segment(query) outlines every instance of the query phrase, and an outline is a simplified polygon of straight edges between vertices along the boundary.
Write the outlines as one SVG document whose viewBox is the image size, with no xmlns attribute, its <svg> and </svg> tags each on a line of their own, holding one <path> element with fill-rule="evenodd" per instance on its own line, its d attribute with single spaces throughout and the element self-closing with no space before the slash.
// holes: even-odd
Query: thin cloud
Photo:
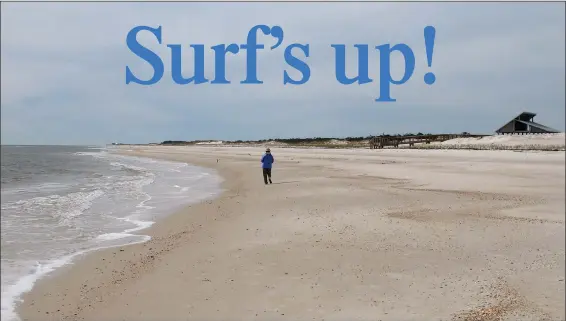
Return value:
<svg viewBox="0 0 566 321">
<path fill-rule="evenodd" d="M 2 11 L 2 120 L 2 143 L 97 144 L 113 141 L 144 142 L 171 139 L 245 139 L 282 136 L 351 136 L 385 132 L 422 131 L 436 132 L 447 131 L 492 132 L 498 125 L 522 110 L 539 112 L 538 120 L 550 126 L 564 130 L 565 106 L 564 3 L 551 3 L 232 3 L 6 3 Z M 221 43 L 244 43 L 249 29 L 256 24 L 280 25 L 285 31 L 284 45 L 274 51 L 259 51 L 258 74 L 264 85 L 240 85 L 239 81 L 245 79 L 245 54 L 228 57 L 226 74 L 232 85 L 176 85 L 171 81 L 168 42 L 184 45 L 183 74 L 189 76 L 193 71 L 191 44 L 201 43 L 208 47 Z M 334 52 L 330 44 L 375 44 L 405 42 L 415 50 L 417 64 L 412 79 L 403 86 L 392 86 L 391 93 L 398 103 L 382 104 L 373 101 L 379 96 L 379 53 L 371 50 L 369 67 L 374 83 L 345 86 L 336 82 L 334 71 Z M 151 74 L 151 68 L 127 49 L 124 39 L 129 30 L 137 25 L 162 26 L 164 44 L 158 47 L 149 35 L 140 36 L 140 41 L 160 54 L 167 68 L 161 83 L 151 87 L 125 84 L 125 65 L 130 66 L 140 76 Z M 283 86 L 284 47 L 294 42 L 310 44 L 311 80 L 303 86 Z M 432 69 L 425 65 L 423 27 L 433 25 L 438 29 Z M 349 47 L 347 59 L 347 73 L 352 76 L 357 68 L 356 51 Z M 213 52 L 207 50 L 205 72 L 209 80 L 214 77 Z M 435 72 L 438 81 L 432 86 L 425 85 L 421 77 L 428 71 Z M 392 66 L 395 77 L 400 77 L 403 60 L 393 56 Z M 274 39 L 260 34 L 257 40 L 270 46 Z"/>
</svg>

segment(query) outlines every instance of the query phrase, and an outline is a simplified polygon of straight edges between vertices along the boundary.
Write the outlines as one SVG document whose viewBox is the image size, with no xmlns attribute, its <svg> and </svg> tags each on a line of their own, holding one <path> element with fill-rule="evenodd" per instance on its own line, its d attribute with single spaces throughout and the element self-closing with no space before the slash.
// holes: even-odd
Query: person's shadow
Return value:
<svg viewBox="0 0 566 321">
<path fill-rule="evenodd" d="M 301 181 L 284 181 L 282 182 L 275 182 L 270 185 L 282 184 L 286 184 L 297 183 Z"/>
</svg>

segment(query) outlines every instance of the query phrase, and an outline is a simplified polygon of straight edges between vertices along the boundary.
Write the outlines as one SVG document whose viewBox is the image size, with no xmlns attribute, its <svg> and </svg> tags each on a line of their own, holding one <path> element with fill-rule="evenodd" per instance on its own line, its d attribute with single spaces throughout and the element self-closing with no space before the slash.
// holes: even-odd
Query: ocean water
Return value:
<svg viewBox="0 0 566 321">
<path fill-rule="evenodd" d="M 91 147 L 44 146 L 1 146 L 1 320 L 6 321 L 19 320 L 14 310 L 21 295 L 31 289 L 35 281 L 61 266 L 71 263 L 76 256 L 98 249 L 147 241 L 149 236 L 144 235 L 142 230 L 150 226 L 158 219 L 173 212 L 184 205 L 215 197 L 221 192 L 220 186 L 221 180 L 214 171 L 186 164 L 117 155 L 102 148 Z"/>
</svg>

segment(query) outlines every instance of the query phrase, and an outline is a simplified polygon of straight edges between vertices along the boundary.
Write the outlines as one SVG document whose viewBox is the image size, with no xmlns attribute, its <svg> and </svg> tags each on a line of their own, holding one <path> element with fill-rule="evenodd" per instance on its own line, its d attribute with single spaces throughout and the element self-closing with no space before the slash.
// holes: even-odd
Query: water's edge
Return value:
<svg viewBox="0 0 566 321">
<path fill-rule="evenodd" d="M 158 157 L 140 156 L 132 156 L 127 154 L 120 150 L 107 149 L 106 151 L 110 154 L 118 155 L 122 157 L 154 160 L 185 164 L 189 165 L 195 168 L 200 168 L 211 174 L 219 183 L 219 188 L 213 195 L 195 200 L 188 199 L 176 209 L 168 212 L 156 220 L 144 225 L 133 229 L 126 230 L 122 233 L 127 233 L 135 236 L 142 237 L 142 239 L 134 240 L 119 244 L 108 245 L 82 250 L 58 259 L 48 264 L 38 266 L 36 272 L 22 277 L 18 283 L 24 284 L 28 286 L 20 286 L 21 292 L 11 298 L 12 311 L 3 311 L 2 321 L 20 321 L 19 312 L 22 307 L 24 295 L 33 291 L 37 283 L 46 279 L 59 276 L 57 273 L 63 267 L 73 268 L 69 266 L 76 263 L 77 259 L 83 259 L 89 255 L 99 251 L 120 247 L 124 247 L 137 244 L 144 243 L 152 239 L 151 235 L 151 228 L 169 216 L 174 215 L 188 206 L 219 198 L 226 191 L 223 187 L 224 178 L 213 168 L 193 164 L 181 161 L 169 160 L 162 159 Z M 142 230 L 148 232 L 147 234 L 141 234 Z"/>
</svg>

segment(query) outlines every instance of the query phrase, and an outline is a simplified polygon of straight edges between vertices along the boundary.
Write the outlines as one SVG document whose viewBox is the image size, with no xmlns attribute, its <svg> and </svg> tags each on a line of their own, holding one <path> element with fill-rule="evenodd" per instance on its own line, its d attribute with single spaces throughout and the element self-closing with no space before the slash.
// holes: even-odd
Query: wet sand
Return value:
<svg viewBox="0 0 566 321">
<path fill-rule="evenodd" d="M 399 320 L 564 320 L 565 218 L 565 152 L 468 151 L 448 150 L 370 150 L 272 149 L 276 160 L 272 185 L 263 185 L 259 160 L 262 148 L 200 147 L 124 147 L 121 153 L 187 162 L 216 169 L 224 179 L 224 193 L 216 199 L 187 207 L 160 221 L 144 233 L 154 237 L 150 242 L 94 252 L 41 281 L 25 297 L 18 310 L 24 320 Z"/>
</svg>

